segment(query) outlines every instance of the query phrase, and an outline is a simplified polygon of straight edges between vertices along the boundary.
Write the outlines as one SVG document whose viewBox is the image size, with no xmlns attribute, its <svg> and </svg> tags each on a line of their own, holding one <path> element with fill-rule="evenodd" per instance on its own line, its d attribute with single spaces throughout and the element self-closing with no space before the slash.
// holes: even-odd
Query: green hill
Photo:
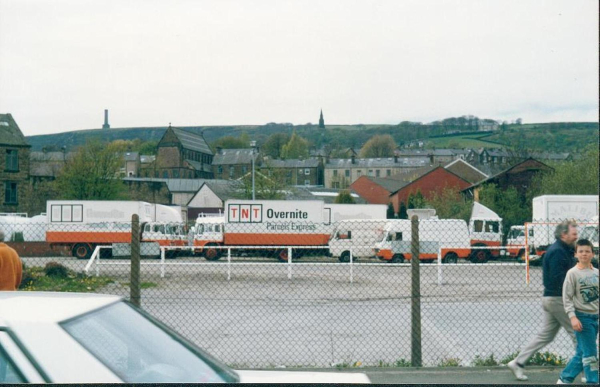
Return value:
<svg viewBox="0 0 600 387">
<path fill-rule="evenodd" d="M 271 134 L 283 132 L 291 134 L 294 130 L 316 147 L 327 145 L 334 149 L 341 149 L 350 147 L 359 148 L 375 134 L 390 134 L 399 145 L 418 139 L 425 141 L 428 146 L 458 148 L 477 147 L 506 147 L 555 152 L 575 152 L 590 144 L 598 144 L 598 123 L 554 123 L 514 125 L 502 125 L 498 130 L 491 132 L 473 132 L 472 127 L 430 124 L 404 123 L 397 125 L 327 125 L 324 130 L 315 125 L 298 125 L 271 123 L 266 125 L 212 126 L 189 126 L 181 128 L 197 133 L 202 133 L 209 144 L 224 136 L 238 136 L 245 132 L 251 140 L 256 140 L 260 146 Z M 69 149 L 85 144 L 88 140 L 96 138 L 107 141 L 140 139 L 144 141 L 158 141 L 168 127 L 140 127 L 133 128 L 92 129 L 46 135 L 30 136 L 26 138 L 33 150 L 40 151 L 45 145 L 57 148 L 65 146 Z"/>
</svg>

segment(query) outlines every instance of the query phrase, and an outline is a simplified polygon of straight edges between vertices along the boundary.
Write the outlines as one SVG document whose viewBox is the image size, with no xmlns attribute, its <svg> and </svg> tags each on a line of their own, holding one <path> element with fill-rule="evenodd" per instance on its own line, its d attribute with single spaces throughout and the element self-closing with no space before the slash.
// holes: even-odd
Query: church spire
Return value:
<svg viewBox="0 0 600 387">
<path fill-rule="evenodd" d="M 319 121 L 319 128 L 325 128 L 324 120 L 323 115 L 322 109 L 321 109 Z"/>
</svg>

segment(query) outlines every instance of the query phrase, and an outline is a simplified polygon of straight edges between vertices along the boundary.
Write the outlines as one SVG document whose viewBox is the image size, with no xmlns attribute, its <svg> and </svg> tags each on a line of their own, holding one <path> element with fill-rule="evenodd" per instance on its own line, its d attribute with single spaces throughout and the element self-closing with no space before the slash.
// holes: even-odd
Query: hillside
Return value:
<svg viewBox="0 0 600 387">
<path fill-rule="evenodd" d="M 398 125 L 327 125 L 325 129 L 320 129 L 314 125 L 271 124 L 256 126 L 189 126 L 181 128 L 197 133 L 202 133 L 209 144 L 224 136 L 239 136 L 244 132 L 260 145 L 272 134 L 282 132 L 290 134 L 295 130 L 299 135 L 307 139 L 317 148 L 327 144 L 333 149 L 337 148 L 341 149 L 350 147 L 359 148 L 371 137 L 378 134 L 390 134 L 399 145 L 418 139 L 425 141 L 428 146 L 439 148 L 446 147 L 458 148 L 475 147 L 506 147 L 536 150 L 550 150 L 554 152 L 575 152 L 590 144 L 598 144 L 598 123 L 549 123 L 545 124 L 505 125 L 495 132 L 474 132 L 468 127 L 459 127 L 430 124 L 424 125 L 413 123 L 405 123 Z M 95 129 L 25 137 L 35 152 L 46 146 L 74 148 L 91 139 L 97 138 L 107 141 L 141 139 L 145 141 L 159 141 L 167 127 Z M 444 134 L 449 132 L 459 132 L 452 134 Z"/>
</svg>

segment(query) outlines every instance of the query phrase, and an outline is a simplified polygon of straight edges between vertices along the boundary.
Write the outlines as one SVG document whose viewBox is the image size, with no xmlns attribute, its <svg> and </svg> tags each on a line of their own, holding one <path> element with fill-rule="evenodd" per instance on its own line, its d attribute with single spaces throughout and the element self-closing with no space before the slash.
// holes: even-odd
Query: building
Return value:
<svg viewBox="0 0 600 387">
<path fill-rule="evenodd" d="M 513 187 L 518 191 L 521 196 L 525 197 L 528 189 L 534 177 L 539 173 L 545 173 L 553 171 L 553 168 L 535 159 L 529 158 L 514 165 L 509 168 L 475 184 L 469 186 L 462 191 L 467 197 L 472 198 L 476 201 L 479 201 L 479 192 L 484 184 L 496 184 L 499 188 L 504 190 Z"/>
<path fill-rule="evenodd" d="M 430 165 L 430 157 L 424 157 L 400 158 L 396 156 L 388 158 L 358 158 L 353 155 L 348 159 L 327 159 L 324 165 L 324 184 L 326 188 L 332 188 L 341 189 L 349 187 L 355 181 L 362 176 L 386 178 Z"/>
<path fill-rule="evenodd" d="M 449 171 L 472 184 L 477 183 L 490 177 L 482 171 L 476 168 L 465 161 L 459 158 L 445 165 L 444 168 Z"/>
<path fill-rule="evenodd" d="M 30 152 L 30 174 L 29 172 L 30 179 L 33 184 L 44 181 L 54 181 L 58 175 L 66 165 L 66 163 L 74 157 L 75 152 L 67 152 L 63 147 L 63 151 L 55 151 L 51 152 L 43 150 L 42 152 Z"/>
<path fill-rule="evenodd" d="M 123 171 L 123 175 L 127 177 L 138 177 L 141 169 L 141 163 L 140 156 L 138 152 L 125 152 L 123 156 L 125 166 Z"/>
<path fill-rule="evenodd" d="M 0 187 L 2 190 L 0 201 L 0 212 L 18 212 L 19 208 L 19 199 L 23 194 L 25 188 L 28 183 L 30 168 L 30 150 L 31 146 L 27 143 L 23 134 L 11 114 L 0 114 Z"/>
<path fill-rule="evenodd" d="M 224 149 L 217 147 L 212 164 L 212 172 L 215 179 L 232 180 L 237 180 L 251 171 L 252 167 L 252 159 L 256 163 L 255 168 L 257 168 L 261 165 L 259 154 L 259 148 L 253 148 L 229 149 Z"/>
<path fill-rule="evenodd" d="M 145 166 L 142 175 L 149 177 L 168 179 L 191 179 L 195 178 L 208 179 L 213 178 L 211 165 L 213 161 L 213 153 L 206 142 L 202 135 L 190 131 L 169 126 L 159 142 L 157 155 L 155 161 Z"/>
<path fill-rule="evenodd" d="M 212 215 L 224 213 L 225 200 L 240 198 L 244 191 L 243 183 L 238 180 L 206 180 L 198 190 L 191 198 L 187 204 L 188 212 L 188 220 L 194 220 L 199 216 L 211 214 Z"/>
<path fill-rule="evenodd" d="M 317 159 L 313 158 L 304 160 L 294 159 L 281 160 L 265 159 L 260 168 L 262 174 L 268 177 L 278 176 L 284 184 L 288 185 L 321 186 L 324 184 L 324 169 L 322 159 Z"/>
</svg>

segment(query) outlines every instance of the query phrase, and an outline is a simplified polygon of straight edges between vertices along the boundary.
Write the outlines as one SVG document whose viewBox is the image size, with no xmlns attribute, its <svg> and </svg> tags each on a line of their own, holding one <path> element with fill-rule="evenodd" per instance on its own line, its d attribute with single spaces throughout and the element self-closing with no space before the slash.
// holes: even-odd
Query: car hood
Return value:
<svg viewBox="0 0 600 387">
<path fill-rule="evenodd" d="M 367 375 L 363 373 L 352 373 L 348 372 L 344 373 L 334 372 L 283 371 L 243 370 L 236 370 L 236 373 L 240 376 L 240 383 L 330 383 L 368 384 L 371 383 Z"/>
</svg>

